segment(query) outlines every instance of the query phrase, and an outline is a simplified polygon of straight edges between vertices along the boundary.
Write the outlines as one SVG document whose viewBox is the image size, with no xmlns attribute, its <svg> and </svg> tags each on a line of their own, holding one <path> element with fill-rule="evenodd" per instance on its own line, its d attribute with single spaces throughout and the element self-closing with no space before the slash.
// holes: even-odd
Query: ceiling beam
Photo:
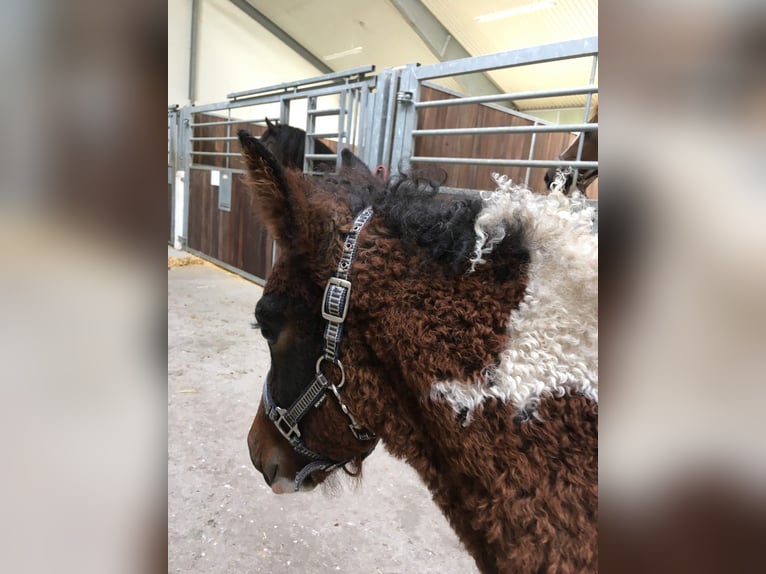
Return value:
<svg viewBox="0 0 766 574">
<path fill-rule="evenodd" d="M 281 41 L 312 65 L 318 69 L 323 73 L 327 74 L 335 71 L 327 65 L 265 15 L 254 7 L 246 0 L 229 0 L 255 21 L 266 29 Z"/>
<path fill-rule="evenodd" d="M 423 41 L 433 54 L 442 62 L 464 58 L 472 56 L 450 33 L 447 29 L 420 0 L 388 0 L 392 4 Z M 478 73 L 456 76 L 454 79 L 461 84 L 468 95 L 491 95 L 505 92 L 486 74 Z M 511 102 L 507 102 L 513 110 L 518 110 L 517 106 Z"/>
</svg>

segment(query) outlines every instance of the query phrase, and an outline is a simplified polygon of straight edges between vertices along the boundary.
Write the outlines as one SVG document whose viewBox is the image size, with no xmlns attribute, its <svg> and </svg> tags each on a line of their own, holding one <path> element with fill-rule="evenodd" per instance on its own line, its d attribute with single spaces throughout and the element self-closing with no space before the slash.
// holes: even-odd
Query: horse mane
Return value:
<svg viewBox="0 0 766 574">
<path fill-rule="evenodd" d="M 399 237 L 405 247 L 413 251 L 418 250 L 429 259 L 443 266 L 454 276 L 467 271 L 475 251 L 476 239 L 475 221 L 483 207 L 483 201 L 478 197 L 465 194 L 440 194 L 440 187 L 444 177 L 443 172 L 424 170 L 414 170 L 407 174 L 402 174 L 383 185 L 371 184 L 380 180 L 347 168 L 339 174 L 325 175 L 322 184 L 334 189 L 337 195 L 339 187 L 347 191 L 346 201 L 353 216 L 369 205 L 373 206 L 374 212 L 381 217 L 388 230 Z M 507 232 L 502 241 L 504 246 L 512 246 L 516 253 L 523 251 L 520 229 Z"/>
<path fill-rule="evenodd" d="M 414 172 L 407 176 L 401 176 L 390 183 L 386 194 L 379 198 L 374 205 L 375 212 L 381 215 L 387 227 L 399 236 L 406 246 L 422 248 L 435 261 L 445 264 L 456 274 L 464 271 L 474 247 L 475 239 L 474 223 L 482 205 L 481 200 L 464 195 L 456 196 L 452 200 L 438 197 L 441 182 L 427 172 Z"/>
</svg>

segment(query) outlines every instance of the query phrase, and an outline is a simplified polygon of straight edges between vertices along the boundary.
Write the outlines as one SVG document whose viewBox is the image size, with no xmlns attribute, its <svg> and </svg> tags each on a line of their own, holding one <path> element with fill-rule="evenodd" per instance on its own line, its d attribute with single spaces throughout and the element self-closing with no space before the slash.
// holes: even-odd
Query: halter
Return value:
<svg viewBox="0 0 766 574">
<path fill-rule="evenodd" d="M 549 189 L 561 191 L 563 193 L 577 190 L 584 194 L 585 193 L 584 189 L 579 189 L 578 184 L 583 184 L 587 179 L 592 177 L 599 170 L 596 168 L 592 168 L 584 171 L 576 170 L 572 166 L 568 166 L 565 168 L 557 168 L 554 180 L 549 187 Z M 566 180 L 568 176 L 572 175 L 576 172 L 576 177 L 573 176 L 571 187 L 570 189 L 565 189 Z"/>
<path fill-rule="evenodd" d="M 296 476 L 295 491 L 299 490 L 304 479 L 317 470 L 330 471 L 346 464 L 350 459 L 342 462 L 334 461 L 321 455 L 310 449 L 305 445 L 298 425 L 310 410 L 323 404 L 328 389 L 338 402 L 343 413 L 350 421 L 349 427 L 356 440 L 365 441 L 376 439 L 375 435 L 361 426 L 352 415 L 340 396 L 340 390 L 345 382 L 345 373 L 339 357 L 341 336 L 350 301 L 351 285 L 348 277 L 357 246 L 357 241 L 364 226 L 372 217 L 373 213 L 372 207 L 367 207 L 357 215 L 351 230 L 345 237 L 342 255 L 336 272 L 328 281 L 325 289 L 322 306 L 322 316 L 327 322 L 324 332 L 324 352 L 317 360 L 315 375 L 311 382 L 287 410 L 276 405 L 269 393 L 268 384 L 264 384 L 262 398 L 267 416 L 296 452 L 312 460 Z M 324 361 L 330 362 L 340 370 L 341 380 L 337 385 L 331 384 L 323 374 L 321 368 Z M 375 445 L 363 457 L 369 456 Z"/>
</svg>

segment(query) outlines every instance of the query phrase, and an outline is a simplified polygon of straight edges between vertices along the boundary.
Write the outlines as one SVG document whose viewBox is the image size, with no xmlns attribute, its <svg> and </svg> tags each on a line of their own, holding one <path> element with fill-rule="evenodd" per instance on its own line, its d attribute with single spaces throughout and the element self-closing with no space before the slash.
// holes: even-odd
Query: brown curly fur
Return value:
<svg viewBox="0 0 766 574">
<path fill-rule="evenodd" d="M 445 402 L 430 397 L 432 383 L 441 380 L 472 381 L 491 365 L 508 340 L 508 318 L 525 294 L 529 256 L 518 236 L 509 238 L 506 248 L 496 248 L 472 274 L 456 273 L 464 253 L 447 262 L 433 256 L 428 247 L 404 240 L 401 230 L 394 232 L 379 211 L 362 232 L 351 276 L 353 293 L 341 348 L 347 381 L 341 392 L 348 406 L 363 426 L 376 432 L 389 452 L 413 465 L 483 573 L 592 572 L 597 570 L 597 404 L 581 396 L 547 397 L 533 417 L 525 417 L 512 405 L 493 400 L 485 402 L 468 423 Z M 366 174 L 345 173 L 320 185 L 293 172 L 266 174 L 267 160 L 254 157 L 255 150 L 246 138 L 243 142 L 250 167 L 255 196 L 274 234 L 283 240 L 283 253 L 266 285 L 264 297 L 278 295 L 318 316 L 325 282 L 333 272 L 342 251 L 341 241 L 360 205 L 360 193 L 380 202 L 387 191 Z M 358 463 L 370 444 L 357 441 L 348 430 L 348 422 L 335 401 L 327 400 L 303 420 L 302 431 L 310 448 L 339 461 L 353 457 Z M 280 362 L 295 361 L 299 351 L 317 358 L 321 347 L 321 330 L 310 320 L 293 316 L 288 309 L 272 349 L 272 375 L 267 383 L 274 388 L 291 384 L 274 373 Z M 304 464 L 277 433 L 260 408 L 249 437 L 251 455 L 258 469 L 265 451 L 279 450 L 280 469 L 293 473 Z M 285 183 L 281 208 L 269 203 L 278 201 L 279 182 Z M 318 472 L 311 479 L 319 483 L 324 477 Z M 327 377 L 338 380 L 334 368 Z"/>
</svg>

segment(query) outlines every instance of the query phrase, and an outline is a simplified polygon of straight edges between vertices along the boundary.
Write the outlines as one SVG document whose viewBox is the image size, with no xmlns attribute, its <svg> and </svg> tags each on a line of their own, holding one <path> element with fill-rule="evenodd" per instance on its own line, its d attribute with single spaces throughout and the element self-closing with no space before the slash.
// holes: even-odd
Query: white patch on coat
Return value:
<svg viewBox="0 0 766 574">
<path fill-rule="evenodd" d="M 569 199 L 556 190 L 545 197 L 512 185 L 509 179 L 495 175 L 499 190 L 484 197 L 485 204 L 475 223 L 477 240 L 470 270 L 485 262 L 484 257 L 503 240 L 509 227 L 521 225 L 530 256 L 527 291 L 518 308 L 512 311 L 509 324 L 509 344 L 499 355 L 497 365 L 490 367 L 479 381 L 439 381 L 432 386 L 431 399 L 446 400 L 456 412 L 465 414 L 464 424 L 469 424 L 474 410 L 490 396 L 512 404 L 532 417 L 543 395 L 562 396 L 568 392 L 582 394 L 598 402 L 598 238 L 590 231 L 593 212 L 580 198 Z"/>
</svg>

